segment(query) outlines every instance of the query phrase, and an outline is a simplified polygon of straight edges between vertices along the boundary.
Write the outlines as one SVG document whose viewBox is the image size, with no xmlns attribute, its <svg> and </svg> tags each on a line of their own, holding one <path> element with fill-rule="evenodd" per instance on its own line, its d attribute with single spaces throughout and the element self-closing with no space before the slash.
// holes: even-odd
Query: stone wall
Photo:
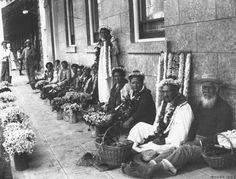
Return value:
<svg viewBox="0 0 236 179">
<path fill-rule="evenodd" d="M 200 91 L 199 86 L 196 82 L 204 73 L 212 73 L 225 83 L 222 89 L 222 96 L 231 104 L 234 112 L 236 108 L 236 32 L 236 0 L 183 0 L 167 0 L 165 6 L 165 13 L 166 35 L 167 39 L 170 43 L 169 50 L 177 52 L 178 51 L 192 51 L 193 55 L 192 79 L 192 98 L 193 104 L 195 103 Z"/>
<path fill-rule="evenodd" d="M 133 0 L 102 0 L 100 18 L 103 25 L 108 25 L 113 29 L 113 33 L 119 40 L 119 44 L 121 52 L 119 58 L 121 62 L 126 68 L 128 72 L 138 69 L 144 72 L 146 76 L 146 86 L 152 90 L 153 97 L 155 98 L 155 83 L 157 71 L 158 55 L 161 50 L 177 52 L 182 51 L 189 51 L 193 52 L 192 71 L 191 100 L 193 105 L 195 104 L 199 95 L 199 85 L 195 82 L 203 73 L 213 73 L 229 85 L 224 88 L 222 94 L 231 105 L 235 112 L 236 106 L 236 69 L 236 4 L 235 0 L 165 0 L 165 7 L 166 41 L 158 42 L 145 42 L 133 43 L 131 39 L 133 32 L 130 17 L 130 7 L 129 3 Z M 54 13 L 54 22 L 56 49 L 56 58 L 86 65 L 91 65 L 95 59 L 94 50 L 94 46 L 88 45 L 87 28 L 85 0 L 78 0 L 74 1 L 74 15 L 76 46 L 76 53 L 67 53 L 70 51 L 66 46 L 64 7 L 63 0 L 53 1 Z"/>
</svg>

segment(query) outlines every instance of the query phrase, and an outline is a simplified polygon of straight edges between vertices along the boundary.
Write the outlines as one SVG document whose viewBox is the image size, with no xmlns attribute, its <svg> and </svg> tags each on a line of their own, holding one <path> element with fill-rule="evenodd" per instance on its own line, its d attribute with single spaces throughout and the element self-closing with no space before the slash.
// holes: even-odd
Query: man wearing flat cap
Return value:
<svg viewBox="0 0 236 179">
<path fill-rule="evenodd" d="M 142 165 L 136 164 L 133 168 L 129 165 L 126 169 L 126 173 L 133 176 L 139 176 L 147 178 L 152 178 L 157 176 L 161 173 L 169 173 L 172 175 L 176 175 L 178 170 L 182 168 L 190 162 L 194 162 L 201 158 L 202 149 L 201 146 L 201 141 L 211 138 L 213 139 L 215 134 L 223 132 L 229 130 L 231 127 L 232 117 L 232 113 L 229 104 L 220 97 L 219 94 L 220 81 L 212 75 L 203 75 L 200 81 L 201 85 L 201 89 L 202 95 L 199 103 L 195 112 L 195 118 L 190 131 L 188 139 L 184 144 L 179 147 L 174 147 L 167 150 L 155 158 L 149 161 L 148 165 Z"/>
<path fill-rule="evenodd" d="M 22 58 L 23 56 L 25 63 L 26 61 L 26 70 L 28 78 L 30 84 L 33 85 L 35 82 L 35 73 L 37 60 L 36 57 L 36 52 L 34 48 L 32 47 L 31 42 L 28 38 L 25 42 L 25 46 L 26 46 L 23 51 L 22 54 Z"/>
</svg>

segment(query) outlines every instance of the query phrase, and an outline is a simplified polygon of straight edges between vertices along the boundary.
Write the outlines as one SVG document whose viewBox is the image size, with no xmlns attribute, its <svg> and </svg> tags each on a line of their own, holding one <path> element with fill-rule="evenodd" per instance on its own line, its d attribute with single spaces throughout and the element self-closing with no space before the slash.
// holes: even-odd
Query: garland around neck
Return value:
<svg viewBox="0 0 236 179">
<path fill-rule="evenodd" d="M 144 84 L 143 86 L 139 92 L 137 92 L 134 96 L 134 93 L 132 89 L 130 91 L 130 98 L 131 100 L 135 98 L 137 96 L 142 92 L 143 92 L 145 88 Z"/>
</svg>

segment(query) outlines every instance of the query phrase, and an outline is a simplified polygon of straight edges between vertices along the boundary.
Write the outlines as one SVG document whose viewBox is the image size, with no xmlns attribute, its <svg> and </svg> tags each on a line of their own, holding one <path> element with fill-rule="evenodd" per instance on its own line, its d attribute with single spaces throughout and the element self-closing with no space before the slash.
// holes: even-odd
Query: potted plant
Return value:
<svg viewBox="0 0 236 179">
<path fill-rule="evenodd" d="M 26 169 L 29 167 L 27 159 L 27 154 L 29 154 L 33 152 L 33 148 L 35 144 L 36 141 L 35 134 L 32 130 L 27 128 L 21 124 L 17 123 L 11 123 L 7 124 L 3 132 L 4 140 L 3 144 L 2 144 L 6 152 L 10 155 L 14 156 L 14 161 L 16 170 L 21 171 Z"/>
</svg>

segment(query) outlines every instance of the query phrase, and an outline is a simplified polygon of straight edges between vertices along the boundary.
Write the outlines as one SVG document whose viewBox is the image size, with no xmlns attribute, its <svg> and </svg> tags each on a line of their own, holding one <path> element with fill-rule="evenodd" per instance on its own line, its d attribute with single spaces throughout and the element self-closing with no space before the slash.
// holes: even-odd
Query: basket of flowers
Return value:
<svg viewBox="0 0 236 179">
<path fill-rule="evenodd" d="M 66 103 L 60 108 L 62 108 L 65 115 L 70 119 L 67 120 L 71 123 L 75 123 L 79 121 L 78 120 L 82 118 L 81 112 L 80 114 L 82 108 L 81 105 L 80 105 L 76 103 L 70 104 L 72 103 Z"/>
<path fill-rule="evenodd" d="M 130 156 L 133 143 L 132 141 L 128 140 L 122 136 L 120 136 L 120 133 L 116 126 L 112 126 L 108 128 L 102 137 L 98 137 L 96 140 L 95 144 L 97 148 L 99 157 L 100 157 L 101 161 L 112 167 L 118 167 L 123 163 L 128 161 Z"/>
<path fill-rule="evenodd" d="M 9 107 L 2 110 L 0 116 L 1 120 L 1 124 L 3 128 L 9 123 L 20 123 L 24 122 L 26 125 L 29 118 L 29 116 L 24 113 L 18 106 L 11 106 L 13 107 Z"/>
<path fill-rule="evenodd" d="M 83 118 L 86 123 L 92 126 L 100 127 L 109 126 L 109 124 L 111 124 L 113 120 L 114 116 L 114 114 L 112 113 L 106 113 L 102 111 L 90 111 L 83 115 Z"/>
<path fill-rule="evenodd" d="M 33 152 L 33 148 L 35 144 L 36 140 L 35 133 L 30 129 L 18 123 L 8 123 L 6 127 L 3 132 L 4 140 L 3 144 L 2 144 L 6 152 L 10 155 L 14 156 L 15 168 L 20 171 L 28 168 L 27 154 L 29 154 Z"/>
<path fill-rule="evenodd" d="M 229 138 L 225 135 L 221 133 L 219 133 L 218 135 L 223 137 L 227 140 L 230 145 L 230 149 L 227 149 L 223 147 L 219 146 L 215 147 L 215 145 L 206 145 L 204 141 L 204 139 L 199 143 L 201 143 L 202 151 L 202 156 L 208 165 L 213 168 L 219 170 L 229 168 L 235 165 L 236 161 L 236 153 L 234 150 L 233 145 Z"/>
<path fill-rule="evenodd" d="M 63 111 L 62 107 L 64 104 L 69 102 L 69 100 L 65 98 L 57 97 L 52 100 L 52 105 L 51 103 L 52 107 L 52 111 L 56 111 L 57 113 L 57 120 L 62 120 L 63 118 Z"/>
<path fill-rule="evenodd" d="M 12 102 L 16 100 L 16 96 L 11 92 L 9 91 L 4 92 L 0 93 L 0 101 L 4 102 L 4 103 L 8 102 Z"/>
</svg>

